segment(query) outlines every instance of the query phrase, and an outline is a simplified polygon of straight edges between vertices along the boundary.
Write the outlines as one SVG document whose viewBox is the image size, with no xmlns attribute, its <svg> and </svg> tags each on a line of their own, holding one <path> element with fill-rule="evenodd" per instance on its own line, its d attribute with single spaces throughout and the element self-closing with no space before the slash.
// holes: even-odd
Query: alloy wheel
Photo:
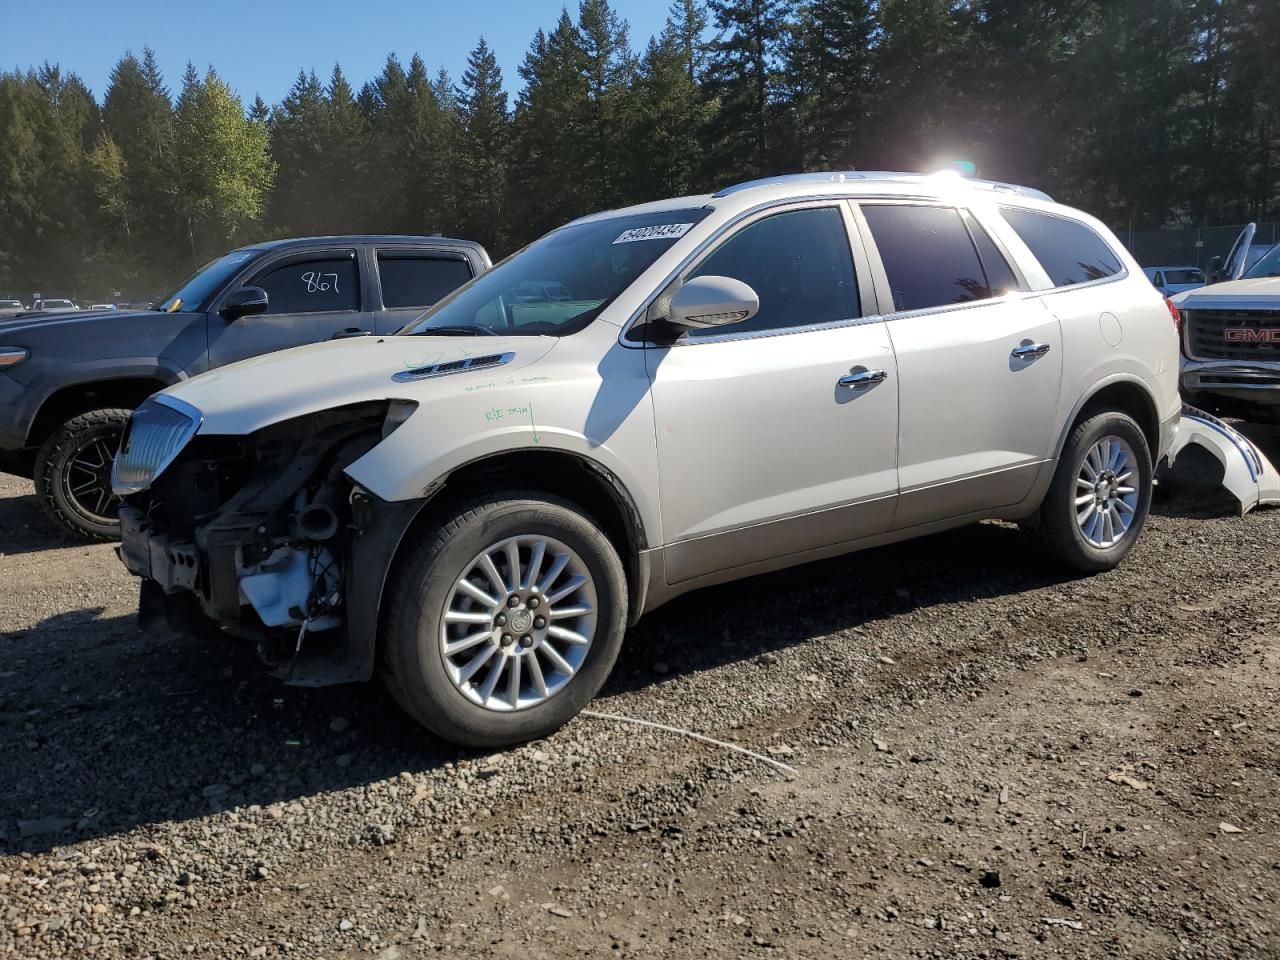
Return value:
<svg viewBox="0 0 1280 960">
<path fill-rule="evenodd" d="M 118 520 L 120 500 L 111 490 L 111 472 L 119 436 L 113 432 L 106 435 L 98 434 L 85 438 L 68 458 L 61 479 L 66 497 L 84 517 L 95 523 L 110 524 Z"/>
<path fill-rule="evenodd" d="M 1129 531 L 1136 516 L 1139 497 L 1137 484 L 1138 472 L 1137 459 L 1130 445 L 1118 436 L 1110 435 L 1100 439 L 1088 449 L 1081 463 L 1076 480 L 1074 504 L 1077 522 L 1086 540 L 1095 547 L 1104 549 L 1112 547 L 1121 541 Z"/>
<path fill-rule="evenodd" d="M 496 542 L 475 556 L 454 583 L 442 617 L 439 636 L 440 652 L 452 684 L 473 703 L 494 711 L 523 710 L 543 703 L 564 689 L 584 663 L 595 636 L 597 617 L 597 594 L 591 574 L 581 557 L 565 543 L 540 535 L 519 535 Z"/>
</svg>

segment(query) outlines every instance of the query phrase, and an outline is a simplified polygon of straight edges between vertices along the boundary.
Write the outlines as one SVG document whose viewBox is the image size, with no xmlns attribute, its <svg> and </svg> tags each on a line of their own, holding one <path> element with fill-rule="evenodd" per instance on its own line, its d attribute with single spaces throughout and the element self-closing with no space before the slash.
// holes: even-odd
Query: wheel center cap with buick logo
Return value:
<svg viewBox="0 0 1280 960">
<path fill-rule="evenodd" d="M 532 615 L 528 610 L 520 609 L 512 613 L 510 622 L 511 630 L 522 633 L 530 629 L 532 625 L 533 619 Z"/>
</svg>

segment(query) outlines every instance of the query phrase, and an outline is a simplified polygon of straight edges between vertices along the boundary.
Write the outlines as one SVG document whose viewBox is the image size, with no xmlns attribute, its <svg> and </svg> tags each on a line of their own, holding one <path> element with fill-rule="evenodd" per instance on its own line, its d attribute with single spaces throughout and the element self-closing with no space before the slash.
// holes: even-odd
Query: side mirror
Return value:
<svg viewBox="0 0 1280 960">
<path fill-rule="evenodd" d="M 267 291 L 259 287 L 243 287 L 232 292 L 227 296 L 220 310 L 221 315 L 228 321 L 232 321 L 244 316 L 262 314 L 267 310 L 269 303 Z"/>
<path fill-rule="evenodd" d="M 670 324 L 685 328 L 706 328 L 741 322 L 755 315 L 759 309 L 759 297 L 751 287 L 742 281 L 722 276 L 708 275 L 693 278 L 685 282 L 672 298 L 667 319 Z"/>
<path fill-rule="evenodd" d="M 1206 278 L 1210 283 L 1217 282 L 1221 271 L 1223 258 L 1219 255 L 1214 255 L 1208 260 L 1205 270 Z"/>
</svg>

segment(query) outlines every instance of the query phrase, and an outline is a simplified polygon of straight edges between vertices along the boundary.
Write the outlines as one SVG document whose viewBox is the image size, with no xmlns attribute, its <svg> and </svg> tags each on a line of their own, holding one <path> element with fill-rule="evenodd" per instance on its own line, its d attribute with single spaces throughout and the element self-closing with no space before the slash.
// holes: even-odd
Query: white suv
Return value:
<svg viewBox="0 0 1280 960">
<path fill-rule="evenodd" d="M 397 335 L 311 345 L 234 364 L 171 387 L 136 411 L 115 464 L 115 489 L 124 496 L 122 559 L 144 579 L 141 611 L 180 624 L 212 619 L 230 632 L 256 639 L 280 677 L 310 685 L 383 677 L 399 704 L 434 732 L 465 745 L 500 745 L 543 736 L 573 716 L 603 685 L 630 622 L 686 590 L 995 517 L 1023 523 L 1072 571 L 1111 569 L 1133 547 L 1148 511 L 1152 473 L 1178 423 L 1178 340 L 1168 306 L 1105 226 L 1030 189 L 940 175 L 849 173 L 785 177 L 589 216 L 552 232 L 463 287 Z"/>
</svg>

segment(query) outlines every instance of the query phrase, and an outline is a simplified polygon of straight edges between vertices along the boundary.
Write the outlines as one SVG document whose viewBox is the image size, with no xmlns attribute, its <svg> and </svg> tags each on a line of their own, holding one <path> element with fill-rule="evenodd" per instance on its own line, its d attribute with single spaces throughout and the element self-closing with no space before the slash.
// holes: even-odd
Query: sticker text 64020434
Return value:
<svg viewBox="0 0 1280 960">
<path fill-rule="evenodd" d="M 675 239 L 684 235 L 693 225 L 692 223 L 670 223 L 634 228 L 623 232 L 613 243 L 617 244 L 633 242 L 644 240 L 669 239 Z"/>
</svg>

